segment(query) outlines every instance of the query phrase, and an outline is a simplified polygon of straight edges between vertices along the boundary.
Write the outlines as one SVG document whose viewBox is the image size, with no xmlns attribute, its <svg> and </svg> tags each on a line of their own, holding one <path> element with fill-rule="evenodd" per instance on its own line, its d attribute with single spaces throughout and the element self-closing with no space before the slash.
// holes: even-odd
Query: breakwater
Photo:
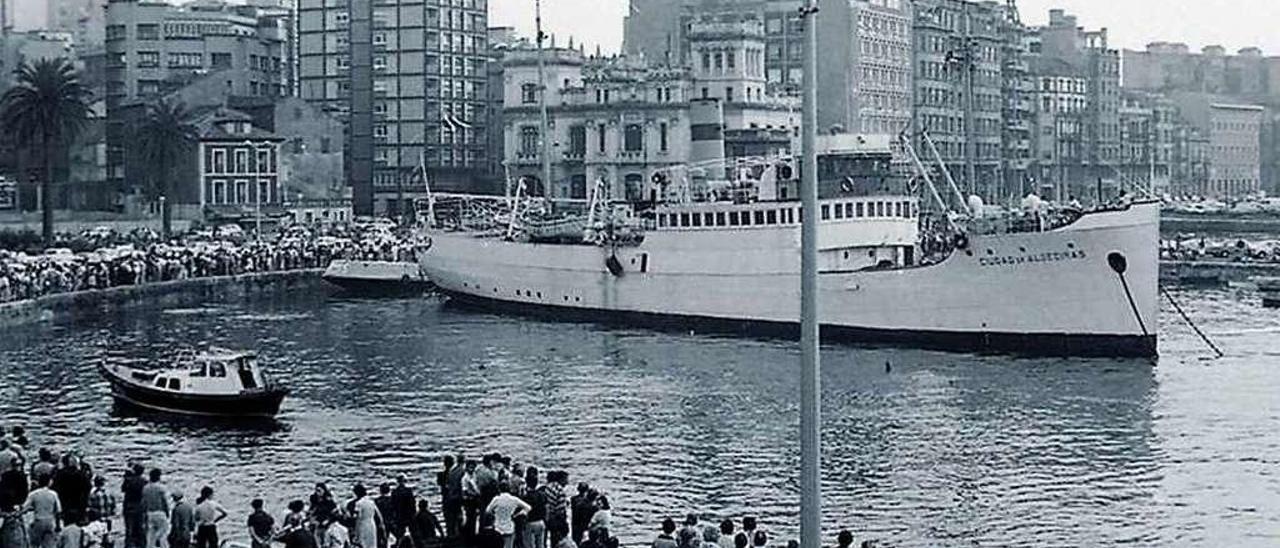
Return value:
<svg viewBox="0 0 1280 548">
<path fill-rule="evenodd" d="M 1280 263 L 1201 260 L 1161 260 L 1160 265 L 1160 279 L 1167 282 L 1199 284 L 1225 284 L 1231 282 L 1243 282 L 1257 276 L 1280 276 Z"/>
<path fill-rule="evenodd" d="M 229 301 L 239 300 L 257 294 L 270 293 L 312 285 L 318 282 L 323 269 L 319 268 L 185 279 L 126 286 L 53 294 L 31 299 L 0 304 L 0 328 L 42 321 L 69 321 L 96 316 L 107 310 L 137 307 L 162 307 L 181 306 L 215 299 Z"/>
</svg>

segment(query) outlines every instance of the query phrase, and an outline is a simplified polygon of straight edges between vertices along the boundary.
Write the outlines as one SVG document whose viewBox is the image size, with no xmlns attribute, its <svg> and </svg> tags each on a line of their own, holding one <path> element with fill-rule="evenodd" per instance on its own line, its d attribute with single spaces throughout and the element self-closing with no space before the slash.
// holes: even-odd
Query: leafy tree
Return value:
<svg viewBox="0 0 1280 548">
<path fill-rule="evenodd" d="M 173 203 L 176 197 L 174 169 L 181 165 L 183 156 L 191 153 L 191 148 L 198 138 L 198 132 L 191 113 L 183 103 L 162 98 L 148 106 L 146 114 L 137 127 L 136 142 L 140 156 L 147 166 L 152 197 L 164 197 L 162 211 L 162 231 L 165 238 L 171 235 Z"/>
<path fill-rule="evenodd" d="M 41 59 L 32 64 L 25 62 L 15 70 L 16 84 L 0 98 L 0 126 L 27 146 L 39 148 L 42 161 L 42 231 L 46 245 L 52 245 L 54 238 L 53 195 L 54 161 L 56 157 L 66 157 L 68 148 L 83 129 L 89 117 L 90 91 L 81 82 L 79 73 L 67 58 Z"/>
</svg>

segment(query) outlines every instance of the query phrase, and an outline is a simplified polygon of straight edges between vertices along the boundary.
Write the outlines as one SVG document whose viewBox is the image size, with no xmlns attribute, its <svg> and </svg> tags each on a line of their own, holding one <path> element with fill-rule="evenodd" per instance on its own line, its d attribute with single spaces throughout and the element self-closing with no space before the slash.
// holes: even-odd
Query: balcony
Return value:
<svg viewBox="0 0 1280 548">
<path fill-rule="evenodd" d="M 574 162 L 579 163 L 584 161 L 585 155 L 585 151 L 573 151 L 572 150 L 563 152 L 563 157 L 565 161 L 570 162 Z"/>
</svg>

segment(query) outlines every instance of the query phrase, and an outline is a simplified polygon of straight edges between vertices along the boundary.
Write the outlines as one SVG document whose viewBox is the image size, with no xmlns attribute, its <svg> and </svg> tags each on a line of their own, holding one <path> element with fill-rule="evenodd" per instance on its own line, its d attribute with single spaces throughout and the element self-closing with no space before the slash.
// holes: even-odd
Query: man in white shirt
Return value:
<svg viewBox="0 0 1280 548">
<path fill-rule="evenodd" d="M 509 484 L 499 483 L 498 488 L 499 494 L 491 501 L 486 509 L 486 513 L 493 517 L 493 525 L 496 532 L 502 536 L 503 542 L 503 548 L 513 548 L 515 528 L 514 517 L 531 510 L 531 506 L 520 499 L 510 494 Z"/>
</svg>

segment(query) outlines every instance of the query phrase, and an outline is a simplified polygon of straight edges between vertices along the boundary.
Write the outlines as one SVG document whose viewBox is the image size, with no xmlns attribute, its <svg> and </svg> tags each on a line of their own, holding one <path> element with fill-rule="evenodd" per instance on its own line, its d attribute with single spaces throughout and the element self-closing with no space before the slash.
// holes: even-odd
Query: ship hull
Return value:
<svg viewBox="0 0 1280 548">
<path fill-rule="evenodd" d="M 1065 228 L 1044 232 L 971 237 L 969 246 L 935 265 L 879 271 L 823 271 L 819 281 L 820 319 L 825 340 L 974 352 L 993 352 L 1032 355 L 1150 357 L 1157 355 L 1158 205 L 1140 203 L 1121 210 L 1091 213 Z M 445 233 L 433 234 L 431 248 L 419 255 L 424 271 L 441 290 L 461 303 L 564 319 L 648 325 L 676 330 L 795 337 L 799 318 L 798 230 L 744 233 L 717 242 L 711 234 L 650 233 L 641 246 L 611 250 L 601 247 L 540 245 Z M 616 274 L 608 265 L 611 255 L 622 268 Z"/>
</svg>

